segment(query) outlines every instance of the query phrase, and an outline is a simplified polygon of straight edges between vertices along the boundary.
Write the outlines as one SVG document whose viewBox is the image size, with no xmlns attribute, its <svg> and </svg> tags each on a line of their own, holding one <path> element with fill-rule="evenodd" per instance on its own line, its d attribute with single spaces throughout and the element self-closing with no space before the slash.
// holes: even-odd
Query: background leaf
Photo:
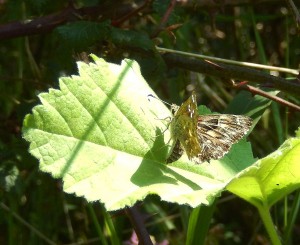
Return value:
<svg viewBox="0 0 300 245">
<path fill-rule="evenodd" d="M 258 207 L 265 203 L 270 207 L 271 206 L 283 197 L 300 187 L 300 170 L 298 164 L 300 161 L 300 139 L 299 128 L 295 138 L 290 138 L 283 143 L 280 148 L 266 157 L 258 161 L 252 166 L 241 173 L 234 179 L 231 182 L 227 187 L 229 191 L 237 195 Z"/>
<path fill-rule="evenodd" d="M 84 49 L 89 46 L 96 42 L 100 42 L 104 40 L 107 36 L 109 34 L 110 28 L 109 22 L 107 21 L 100 23 L 91 22 L 87 21 L 76 21 L 57 28 L 55 29 L 60 37 L 60 40 L 66 42 L 69 48 L 72 48 L 80 50 Z"/>
<path fill-rule="evenodd" d="M 124 45 L 137 48 L 138 47 L 143 49 L 144 50 L 150 50 L 154 48 L 153 42 L 151 40 L 147 35 L 134 31 L 124 30 L 120 30 L 116 28 L 112 28 L 111 30 L 111 34 L 110 38 L 111 38 L 113 42 L 121 46 Z"/>
</svg>

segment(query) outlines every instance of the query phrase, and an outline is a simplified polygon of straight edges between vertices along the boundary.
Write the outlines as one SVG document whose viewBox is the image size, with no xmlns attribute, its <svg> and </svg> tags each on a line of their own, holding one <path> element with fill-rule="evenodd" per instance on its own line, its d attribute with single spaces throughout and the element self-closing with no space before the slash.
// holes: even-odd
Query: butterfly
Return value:
<svg viewBox="0 0 300 245">
<path fill-rule="evenodd" d="M 171 111 L 174 113 L 169 125 L 171 136 L 174 142 L 170 156 L 167 158 L 166 162 L 169 163 L 173 162 L 179 159 L 183 154 L 185 152 L 190 160 L 198 164 L 222 158 L 227 153 L 228 153 L 232 145 L 244 137 L 251 127 L 252 123 L 252 119 L 246 116 L 226 114 L 221 114 L 199 115 L 197 107 L 196 95 L 194 91 L 191 96 L 180 106 L 173 104 L 171 106 Z"/>
</svg>

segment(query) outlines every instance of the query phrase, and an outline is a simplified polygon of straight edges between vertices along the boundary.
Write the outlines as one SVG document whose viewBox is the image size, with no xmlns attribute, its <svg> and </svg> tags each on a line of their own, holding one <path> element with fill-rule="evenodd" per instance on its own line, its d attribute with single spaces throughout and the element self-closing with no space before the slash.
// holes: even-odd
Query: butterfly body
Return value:
<svg viewBox="0 0 300 245">
<path fill-rule="evenodd" d="M 188 156 L 192 156 L 196 155 L 201 152 L 201 148 L 199 140 L 197 136 L 197 132 L 198 114 L 197 108 L 196 97 L 192 95 L 188 100 L 179 107 L 176 105 L 172 105 L 172 111 L 174 111 L 174 116 L 170 124 L 170 131 L 176 146 L 177 143 L 177 147 L 181 146 L 187 154 Z"/>
<path fill-rule="evenodd" d="M 196 94 L 194 92 L 180 107 L 176 105 L 172 105 L 172 109 L 174 115 L 170 123 L 170 130 L 171 136 L 174 142 L 171 155 L 168 157 L 167 162 L 168 163 L 178 160 L 185 151 L 190 160 L 196 163 L 200 163 L 214 159 L 218 159 L 224 156 L 228 152 L 232 145 L 241 139 L 245 135 L 252 125 L 252 119 L 246 116 L 223 114 L 199 115 L 197 108 Z"/>
</svg>

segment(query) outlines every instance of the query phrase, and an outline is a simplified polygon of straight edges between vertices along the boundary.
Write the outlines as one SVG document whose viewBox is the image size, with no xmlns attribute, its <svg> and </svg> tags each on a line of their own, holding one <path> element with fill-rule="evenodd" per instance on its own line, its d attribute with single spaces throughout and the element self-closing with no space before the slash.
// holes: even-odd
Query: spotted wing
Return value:
<svg viewBox="0 0 300 245">
<path fill-rule="evenodd" d="M 194 162 L 199 163 L 213 159 L 218 159 L 224 156 L 230 149 L 232 145 L 237 142 L 246 135 L 252 124 L 252 119 L 245 116 L 236 115 L 216 114 L 211 115 L 202 115 L 198 116 L 197 129 L 198 140 L 199 140 L 201 146 L 201 150 L 200 154 L 192 159 Z"/>
</svg>

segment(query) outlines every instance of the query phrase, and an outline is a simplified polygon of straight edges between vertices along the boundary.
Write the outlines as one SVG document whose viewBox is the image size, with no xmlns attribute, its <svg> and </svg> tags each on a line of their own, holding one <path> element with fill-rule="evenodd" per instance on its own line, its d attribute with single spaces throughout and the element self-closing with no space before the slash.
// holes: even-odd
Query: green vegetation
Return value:
<svg viewBox="0 0 300 245">
<path fill-rule="evenodd" d="M 59 2 L 32 2 L 18 4 L 9 2 L 4 5 L 0 37 L 3 41 L 0 74 L 2 120 L 0 145 L 1 161 L 0 241 L 4 244 L 98 244 L 137 244 L 133 240 L 138 239 L 143 244 L 299 244 L 299 232 L 300 142 L 300 88 L 296 78 L 298 61 L 299 26 L 294 21 L 297 10 L 278 2 L 227 4 L 214 6 L 181 4 L 175 1 L 147 1 L 138 3 L 139 9 L 119 1 L 72 2 L 67 6 Z M 165 163 L 172 144 L 168 127 L 171 116 L 170 108 L 148 94 L 179 105 L 193 92 L 197 93 L 200 114 L 219 113 L 247 115 L 253 119 L 253 126 L 248 136 L 232 146 L 230 152 L 220 159 L 197 165 L 189 161 L 186 155 L 170 165 Z M 12 18 L 18 21 L 8 23 Z"/>
</svg>

